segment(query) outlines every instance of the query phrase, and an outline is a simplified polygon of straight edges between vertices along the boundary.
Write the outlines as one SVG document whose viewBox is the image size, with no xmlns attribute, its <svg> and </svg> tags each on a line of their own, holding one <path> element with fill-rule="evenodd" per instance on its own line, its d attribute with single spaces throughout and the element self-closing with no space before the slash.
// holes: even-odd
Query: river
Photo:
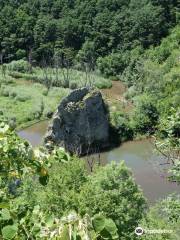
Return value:
<svg viewBox="0 0 180 240">
<path fill-rule="evenodd" d="M 172 183 L 167 181 L 164 175 L 163 168 L 160 164 L 163 163 L 163 158 L 154 152 L 153 148 L 153 144 L 151 140 L 142 140 L 138 141 L 131 141 L 124 143 L 118 147 L 111 150 L 107 152 L 102 153 L 99 155 L 93 155 L 88 158 L 91 160 L 94 158 L 96 160 L 100 158 L 101 163 L 106 164 L 112 161 L 119 162 L 122 160 L 124 160 L 126 164 L 131 170 L 135 179 L 136 183 L 140 186 L 148 200 L 149 203 L 152 204 L 156 201 L 166 196 L 171 193 L 176 192 L 180 193 L 180 187 L 176 183 Z M 19 136 L 27 140 L 35 147 L 42 143 L 42 139 L 46 131 L 48 125 L 48 121 L 43 121 L 25 129 L 19 132 Z"/>
</svg>

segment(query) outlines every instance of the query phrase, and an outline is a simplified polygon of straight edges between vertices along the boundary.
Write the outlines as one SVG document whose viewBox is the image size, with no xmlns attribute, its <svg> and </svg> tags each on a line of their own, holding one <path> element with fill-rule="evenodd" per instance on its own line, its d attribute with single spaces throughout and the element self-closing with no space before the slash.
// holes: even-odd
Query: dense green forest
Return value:
<svg viewBox="0 0 180 240">
<path fill-rule="evenodd" d="M 122 62 L 122 65 L 118 71 L 122 71 L 126 64 L 121 57 L 125 52 L 140 46 L 145 49 L 152 45 L 158 45 L 163 37 L 167 35 L 170 28 L 176 25 L 178 18 L 178 1 L 174 0 L 159 1 L 153 0 L 124 1 L 110 0 L 105 1 L 98 0 L 86 1 L 74 0 L 70 1 L 66 0 L 35 0 L 13 1 L 9 0 L 5 1 L 0 1 L 0 26 L 1 30 L 0 37 L 1 47 L 0 45 L 1 62 L 7 62 L 27 57 L 33 64 L 44 64 L 44 61 L 51 63 L 54 56 L 59 54 L 66 55 L 75 62 L 79 60 L 88 61 L 94 68 L 99 57 L 104 57 L 108 55 L 116 59 L 118 55 Z M 117 54 L 115 56 L 110 54 Z"/>
<path fill-rule="evenodd" d="M 160 200 L 153 206 L 148 206 L 147 202 L 140 187 L 136 184 L 131 172 L 122 161 L 120 164 L 111 163 L 104 167 L 95 164 L 91 173 L 82 159 L 75 156 L 70 156 L 64 149 L 55 147 L 51 153 L 44 147 L 33 149 L 31 145 L 17 136 L 17 129 L 51 117 L 62 98 L 66 96 L 73 90 L 84 86 L 99 89 L 105 98 L 105 92 L 112 89 L 118 81 L 123 85 L 125 90 L 120 95 L 120 101 L 110 96 L 106 101 L 109 116 L 111 137 L 116 145 L 128 140 L 152 136 L 154 140 L 154 147 L 165 159 L 169 167 L 168 180 L 176 183 L 180 183 L 180 23 L 180 4 L 178 0 L 0 0 L 0 239 L 29 240 L 40 239 L 81 240 L 101 240 L 106 239 L 135 240 L 139 238 L 134 232 L 137 226 L 141 226 L 145 229 L 165 229 L 171 231 L 161 234 L 145 234 L 140 238 L 150 240 L 178 240 L 180 236 L 179 228 L 180 218 L 180 199 L 179 195 L 174 194 Z"/>
</svg>

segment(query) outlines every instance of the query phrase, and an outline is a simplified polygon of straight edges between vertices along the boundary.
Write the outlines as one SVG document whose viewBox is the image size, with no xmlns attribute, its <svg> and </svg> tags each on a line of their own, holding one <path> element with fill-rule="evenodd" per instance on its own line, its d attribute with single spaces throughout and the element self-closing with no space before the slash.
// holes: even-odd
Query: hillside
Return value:
<svg viewBox="0 0 180 240">
<path fill-rule="evenodd" d="M 23 0 L 19 1 L 5 0 L 0 0 L 0 55 L 1 62 L 8 62 L 26 57 L 34 64 L 43 65 L 52 63 L 55 56 L 67 57 L 69 64 L 79 64 L 88 63 L 89 67 L 94 69 L 98 58 L 109 55 L 117 60 L 117 53 L 121 63 L 121 70 L 123 70 L 125 63 L 121 56 L 126 52 L 140 45 L 144 50 L 152 45 L 158 45 L 161 39 L 168 34 L 169 29 L 176 25 L 178 18 L 178 0 L 165 1 L 149 0 L 104 0 L 44 0 Z"/>
</svg>

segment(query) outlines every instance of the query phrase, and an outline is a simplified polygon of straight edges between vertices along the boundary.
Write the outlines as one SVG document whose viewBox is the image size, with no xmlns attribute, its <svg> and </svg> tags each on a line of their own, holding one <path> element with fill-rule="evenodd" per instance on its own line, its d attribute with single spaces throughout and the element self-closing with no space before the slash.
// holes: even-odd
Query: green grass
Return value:
<svg viewBox="0 0 180 240">
<path fill-rule="evenodd" d="M 2 81 L 2 75 L 0 78 L 1 82 L 0 93 L 0 119 L 6 120 L 8 121 L 15 118 L 18 127 L 26 123 L 34 121 L 38 121 L 41 119 L 45 119 L 48 112 L 51 111 L 55 111 L 62 98 L 69 93 L 69 89 L 60 88 L 52 87 L 48 93 L 45 87 L 41 84 L 37 83 L 33 83 L 19 80 L 13 81 L 11 83 L 7 83 L 7 79 Z"/>
<path fill-rule="evenodd" d="M 31 74 L 25 73 L 16 72 L 12 71 L 7 73 L 12 77 L 17 79 L 21 78 L 25 79 L 29 81 L 30 80 L 44 84 L 45 84 L 46 79 L 50 80 L 51 81 L 53 86 L 59 87 L 63 87 L 73 89 L 87 86 L 90 87 L 95 87 L 101 89 L 106 88 L 110 88 L 112 87 L 112 83 L 110 79 L 103 78 L 103 77 L 96 73 L 87 73 L 72 69 L 68 69 L 68 74 L 66 69 L 60 69 L 48 68 L 44 70 L 40 68 L 36 67 L 38 68 L 33 68 L 33 72 Z"/>
<path fill-rule="evenodd" d="M 94 73 L 86 73 L 75 70 L 70 69 L 68 72 L 68 80 L 66 80 L 67 74 L 67 69 L 58 69 L 48 68 L 44 70 L 38 67 L 32 69 L 32 73 L 27 73 L 14 71 L 7 67 L 4 71 L 3 67 L 0 67 L 0 120 L 11 121 L 11 119 L 16 119 L 16 124 L 18 128 L 22 128 L 21 127 L 46 118 L 48 113 L 55 111 L 62 98 L 66 96 L 70 91 L 70 89 L 74 89 L 86 86 L 90 87 L 101 88 L 110 88 L 112 85 L 111 80 L 102 77 Z M 49 92 L 47 89 L 46 79 L 51 82 L 51 86 Z"/>
</svg>

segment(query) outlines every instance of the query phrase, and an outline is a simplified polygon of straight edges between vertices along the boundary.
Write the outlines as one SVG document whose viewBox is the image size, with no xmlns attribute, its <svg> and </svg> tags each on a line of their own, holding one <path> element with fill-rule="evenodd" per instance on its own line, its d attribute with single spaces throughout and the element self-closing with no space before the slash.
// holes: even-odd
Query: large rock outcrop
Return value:
<svg viewBox="0 0 180 240">
<path fill-rule="evenodd" d="M 53 117 L 52 124 L 49 126 L 48 131 L 45 137 L 45 143 L 53 143 L 60 146 L 64 147 L 68 152 L 73 153 L 80 155 L 87 154 L 93 151 L 98 150 L 105 148 L 109 145 L 109 127 L 108 116 L 102 96 L 99 91 L 91 91 L 87 88 L 83 88 L 72 91 L 67 97 L 63 99 Z"/>
</svg>

